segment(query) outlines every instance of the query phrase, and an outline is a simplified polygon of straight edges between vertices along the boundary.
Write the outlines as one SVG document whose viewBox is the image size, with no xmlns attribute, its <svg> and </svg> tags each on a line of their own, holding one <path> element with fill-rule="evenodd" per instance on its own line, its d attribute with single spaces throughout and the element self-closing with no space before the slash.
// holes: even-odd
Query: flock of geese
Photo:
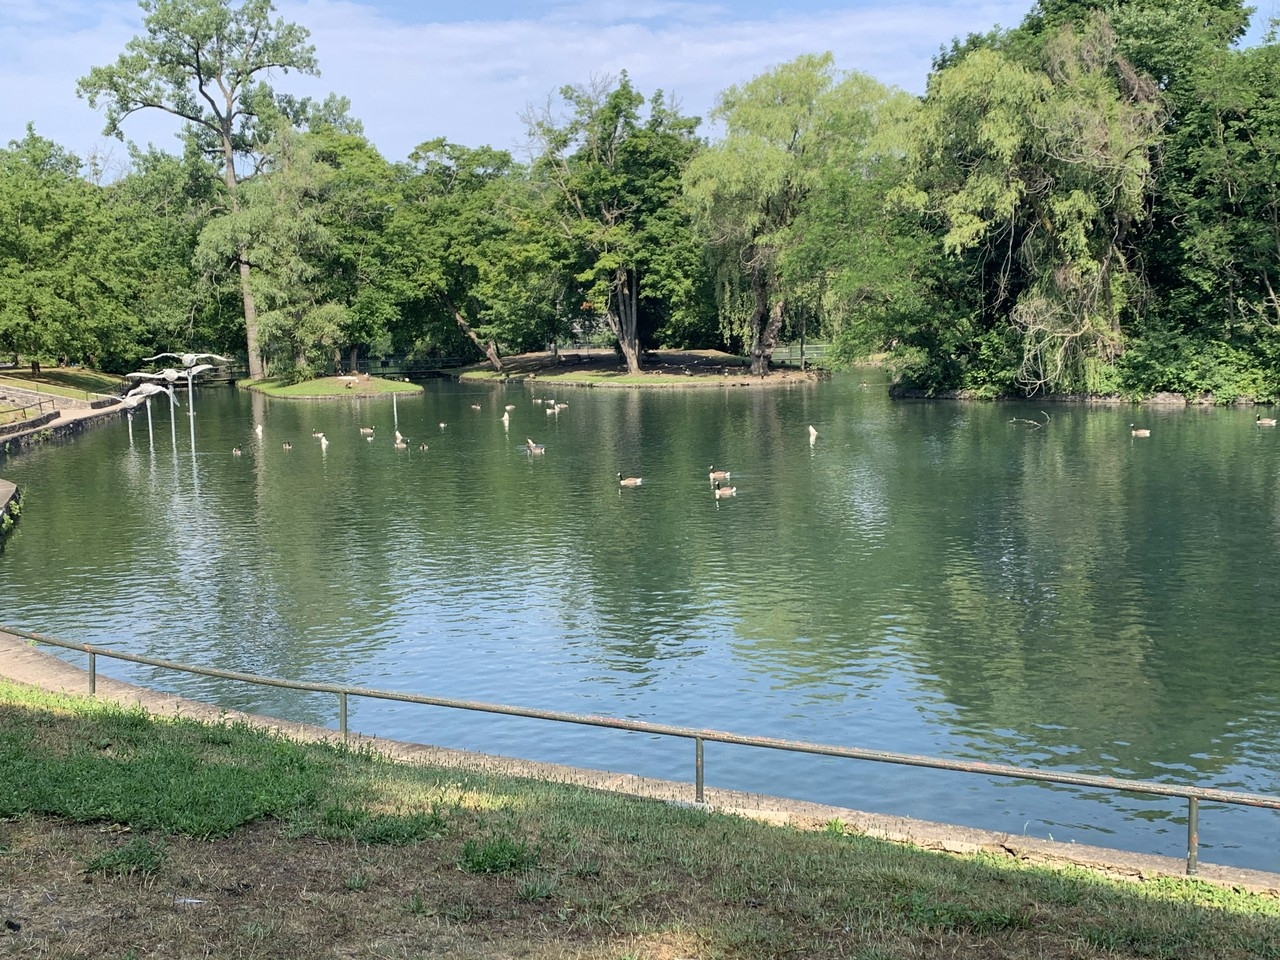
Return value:
<svg viewBox="0 0 1280 960">
<path fill-rule="evenodd" d="M 709 467 L 708 477 L 714 497 L 718 500 L 736 496 L 738 488 L 728 484 L 732 473 L 727 470 L 717 470 L 713 465 Z M 568 407 L 568 403 L 534 398 L 534 402 L 543 407 L 548 415 L 557 415 Z M 620 488 L 641 486 L 644 482 L 641 476 L 626 476 L 621 472 L 617 472 L 617 481 Z M 531 437 L 526 437 L 525 450 L 531 456 L 543 455 L 546 450 L 545 445 L 534 441 Z M 408 449 L 409 441 L 397 428 L 394 432 L 393 447 L 398 450 Z M 376 425 L 359 426 L 360 436 L 371 443 L 376 437 Z M 322 451 L 327 448 L 329 441 L 322 431 L 312 430 L 312 437 L 320 442 Z M 515 409 L 515 404 L 506 404 L 501 420 L 506 428 L 510 425 L 510 411 Z M 810 445 L 816 441 L 817 431 L 812 425 L 808 426 Z M 263 437 L 263 425 L 257 422 L 254 429 L 257 438 L 260 442 Z M 238 445 L 232 448 L 232 456 L 241 457 L 244 449 Z M 289 451 L 293 449 L 293 443 L 287 440 L 282 442 L 282 450 Z M 424 452 L 429 449 L 427 442 L 421 442 L 418 449 Z M 482 404 L 470 404 L 470 409 L 478 411 L 482 409 Z M 1139 431 L 1135 429 L 1133 435 L 1149 435 L 1149 431 Z M 445 430 L 448 426 L 447 422 L 441 421 L 438 428 Z"/>
<path fill-rule="evenodd" d="M 1130 423 L 1131 436 L 1137 438 L 1143 438 L 1150 437 L 1152 433 L 1151 428 L 1139 427 L 1134 423 Z M 1255 424 L 1259 427 L 1276 427 L 1278 422 L 1277 418 L 1270 418 L 1264 417 L 1259 414 L 1255 417 Z"/>
</svg>

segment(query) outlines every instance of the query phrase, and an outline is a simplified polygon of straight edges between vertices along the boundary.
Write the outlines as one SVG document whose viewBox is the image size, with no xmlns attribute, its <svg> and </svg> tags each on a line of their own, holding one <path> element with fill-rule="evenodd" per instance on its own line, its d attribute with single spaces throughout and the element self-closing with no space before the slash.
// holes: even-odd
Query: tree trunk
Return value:
<svg viewBox="0 0 1280 960">
<path fill-rule="evenodd" d="M 754 302 L 751 324 L 751 332 L 752 340 L 750 350 L 752 375 L 762 377 L 769 372 L 771 359 L 782 324 L 785 305 L 785 298 L 780 298 L 770 310 L 768 285 L 761 271 L 754 271 L 752 279 Z"/>
<path fill-rule="evenodd" d="M 249 379 L 261 379 L 266 373 L 260 350 L 255 299 L 250 288 L 250 266 L 245 248 L 241 247 L 237 251 L 246 338 Z M 224 180 L 232 213 L 238 212 L 238 184 L 234 164 L 234 150 L 229 120 L 222 119 L 222 131 L 224 166 Z"/>
<path fill-rule="evenodd" d="M 457 307 L 450 303 L 449 307 L 461 329 L 484 354 L 497 372 L 502 372 L 502 363 L 495 342 L 491 339 L 483 343 Z"/>
<path fill-rule="evenodd" d="M 256 306 L 250 287 L 250 267 L 241 250 L 239 265 L 243 310 L 245 322 L 249 375 L 250 379 L 261 379 L 266 373 L 260 350 L 257 325 Z"/>
<path fill-rule="evenodd" d="M 641 372 L 638 338 L 638 285 L 632 272 L 625 268 L 619 268 L 615 271 L 612 298 L 617 309 L 606 311 L 606 321 L 611 331 L 617 338 L 627 366 L 627 373 L 633 375 Z"/>
</svg>

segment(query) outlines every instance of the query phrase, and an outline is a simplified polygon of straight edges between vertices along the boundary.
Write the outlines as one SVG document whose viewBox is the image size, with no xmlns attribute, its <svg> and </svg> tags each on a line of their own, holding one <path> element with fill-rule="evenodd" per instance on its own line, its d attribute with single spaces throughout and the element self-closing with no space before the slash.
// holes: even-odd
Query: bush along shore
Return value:
<svg viewBox="0 0 1280 960">
<path fill-rule="evenodd" d="M 966 957 L 1033 958 L 1280 958 L 1280 900 L 1189 879 L 1115 881 L 1077 868 L 1047 869 L 994 858 L 931 853 L 854 834 L 838 820 L 810 832 L 576 786 L 445 767 L 394 763 L 367 749 L 297 742 L 240 722 L 196 722 L 0 681 L 0 935 L 10 956 L 416 956 L 566 958 Z"/>
</svg>

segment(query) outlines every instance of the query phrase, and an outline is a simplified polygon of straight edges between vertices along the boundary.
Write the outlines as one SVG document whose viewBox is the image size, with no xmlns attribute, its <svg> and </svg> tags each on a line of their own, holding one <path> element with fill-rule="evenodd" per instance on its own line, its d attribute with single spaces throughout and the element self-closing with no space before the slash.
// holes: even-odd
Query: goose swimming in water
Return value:
<svg viewBox="0 0 1280 960">
<path fill-rule="evenodd" d="M 624 477 L 622 473 L 618 472 L 617 477 L 620 486 L 631 487 L 640 486 L 644 479 L 640 477 Z"/>
<path fill-rule="evenodd" d="M 723 486 L 717 481 L 714 487 L 714 494 L 716 499 L 736 496 L 736 487 L 729 487 Z"/>
<path fill-rule="evenodd" d="M 526 447 L 531 454 L 543 454 L 545 451 L 545 445 L 535 443 L 531 438 L 526 438 Z"/>
<path fill-rule="evenodd" d="M 1131 436 L 1136 437 L 1151 437 L 1151 430 L 1148 428 L 1137 428 L 1136 425 L 1131 423 Z"/>
<path fill-rule="evenodd" d="M 721 480 L 729 480 L 731 475 L 730 471 L 722 470 L 716 470 L 713 465 L 709 467 L 709 480 L 713 482 Z"/>
</svg>

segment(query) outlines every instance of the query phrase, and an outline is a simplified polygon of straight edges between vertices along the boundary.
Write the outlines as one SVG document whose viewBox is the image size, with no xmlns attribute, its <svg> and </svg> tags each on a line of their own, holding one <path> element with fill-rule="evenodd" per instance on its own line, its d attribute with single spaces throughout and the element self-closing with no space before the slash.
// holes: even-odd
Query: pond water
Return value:
<svg viewBox="0 0 1280 960">
<path fill-rule="evenodd" d="M 560 388 L 561 412 L 545 413 L 550 390 L 536 382 L 490 387 L 436 381 L 410 400 L 270 401 L 230 387 L 198 390 L 193 451 L 186 412 L 155 403 L 151 433 L 142 414 L 3 461 L 0 473 L 25 489 L 24 515 L 0 556 L 0 622 L 60 638 L 225 669 L 884 750 L 1280 794 L 1280 601 L 1273 564 L 1280 532 L 1280 430 L 1257 428 L 1249 410 L 890 401 L 877 371 L 862 371 L 815 386 L 642 392 Z M 1042 837 L 1183 856 L 1186 803 L 713 744 L 706 745 L 706 783 Z M 687 741 L 410 705 L 352 700 L 350 727 L 375 735 L 691 781 L 694 749 Z M 106 661 L 101 672 L 232 707 L 336 727 L 336 698 L 241 685 Z M 1201 859 L 1261 869 L 1280 868 L 1280 821 L 1272 811 L 1203 806 Z M 715 499 L 708 465 L 730 470 L 737 497 Z M 619 489 L 617 472 L 644 477 L 642 487 Z M 1129 423 L 1140 416 L 1152 437 L 1131 438 Z M 546 446 L 544 455 L 528 455 L 526 437 Z"/>
</svg>

